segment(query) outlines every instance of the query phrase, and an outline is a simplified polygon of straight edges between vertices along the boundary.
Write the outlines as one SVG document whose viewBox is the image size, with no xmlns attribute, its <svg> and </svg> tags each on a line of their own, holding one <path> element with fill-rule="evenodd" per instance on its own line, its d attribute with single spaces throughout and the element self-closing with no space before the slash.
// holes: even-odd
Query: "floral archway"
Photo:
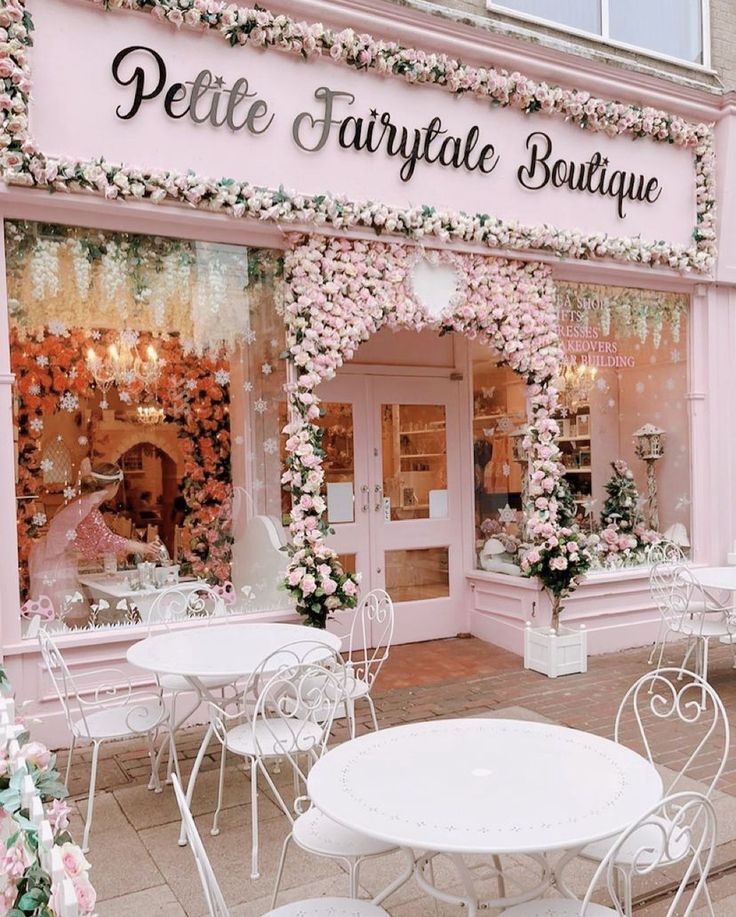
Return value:
<svg viewBox="0 0 736 917">
<path fill-rule="evenodd" d="M 461 333 L 493 348 L 502 362 L 521 375 L 529 386 L 528 432 L 524 442 L 530 457 L 526 534 L 528 546 L 522 569 L 529 575 L 538 575 L 555 599 L 565 595 L 586 565 L 586 539 L 570 526 L 554 413 L 558 399 L 554 384 L 562 364 L 562 351 L 558 335 L 554 285 L 547 265 L 469 254 L 423 253 L 412 246 L 311 236 L 289 252 L 285 261 L 287 357 L 294 371 L 287 388 L 291 414 L 286 433 L 287 462 L 282 482 L 292 491 L 290 560 L 286 585 L 307 623 L 322 627 L 332 610 L 356 605 L 358 579 L 342 570 L 335 552 L 325 543 L 329 530 L 325 517 L 319 399 L 314 390 L 353 356 L 359 345 L 384 326 L 414 329 L 435 328 L 439 334 Z M 432 316 L 413 291 L 412 272 L 418 257 L 451 262 L 458 276 L 457 290 L 439 316 Z"/>
</svg>

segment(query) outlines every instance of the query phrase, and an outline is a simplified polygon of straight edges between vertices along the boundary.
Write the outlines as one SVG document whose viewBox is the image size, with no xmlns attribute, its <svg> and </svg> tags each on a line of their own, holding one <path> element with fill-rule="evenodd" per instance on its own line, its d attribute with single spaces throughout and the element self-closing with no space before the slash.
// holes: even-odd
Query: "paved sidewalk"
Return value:
<svg viewBox="0 0 736 917">
<path fill-rule="evenodd" d="M 553 680 L 523 670 L 519 657 L 474 639 L 456 639 L 395 647 L 375 689 L 378 717 L 383 726 L 441 717 L 500 716 L 548 720 L 612 738 L 616 706 L 631 683 L 648 669 L 646 648 L 590 658 L 588 673 Z M 99 894 L 99 917 L 202 917 L 204 906 L 190 850 L 177 847 L 178 824 L 172 790 L 167 787 L 161 795 L 145 790 L 150 766 L 141 742 L 103 744 L 91 846 L 92 878 Z M 249 879 L 250 812 L 248 782 L 234 760 L 227 773 L 225 801 L 219 837 L 209 836 L 220 748 L 213 742 L 204 763 L 192 809 L 234 917 L 260 917 L 269 910 L 273 876 L 286 829 L 286 819 L 264 792 L 261 796 L 261 879 Z M 736 917 L 736 756 L 731 753 L 717 796 L 719 831 L 718 868 L 710 885 L 717 915 Z M 347 877 L 337 863 L 291 851 L 279 903 L 314 895 L 347 893 Z M 711 655 L 711 679 L 736 727 L 736 677 L 729 648 L 716 646 Z M 393 917 L 430 917 L 435 909 L 411 881 L 384 905 Z M 684 763 L 685 749 L 681 733 L 669 725 L 656 739 L 658 765 L 675 770 Z M 388 858 L 365 864 L 360 881 L 366 895 L 378 892 L 397 872 L 396 862 Z M 667 912 L 662 876 L 650 888 L 640 888 L 638 914 L 656 917 Z M 183 768 L 186 775 L 202 738 L 202 728 L 194 727 L 178 736 Z M 86 751 L 76 756 L 70 789 L 83 803 L 90 755 Z M 528 879 L 528 865 L 511 857 L 503 864 L 511 885 Z M 582 865 L 575 876 L 575 887 L 584 888 L 589 869 Z M 695 778 L 706 779 L 716 757 L 714 751 Z M 440 864 L 439 871 L 449 887 L 455 880 L 448 866 Z M 463 910 L 442 905 L 436 913 L 461 917 Z M 479 862 L 473 866 L 481 878 L 487 865 Z M 369 712 L 358 708 L 365 729 Z M 65 765 L 65 752 L 59 752 L 59 765 Z"/>
</svg>

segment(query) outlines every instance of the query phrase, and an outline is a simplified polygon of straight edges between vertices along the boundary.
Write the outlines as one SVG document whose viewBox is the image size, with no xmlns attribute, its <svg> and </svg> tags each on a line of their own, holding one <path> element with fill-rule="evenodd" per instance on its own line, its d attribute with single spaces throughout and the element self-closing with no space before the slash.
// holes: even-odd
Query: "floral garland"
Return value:
<svg viewBox="0 0 736 917">
<path fill-rule="evenodd" d="M 308 24 L 258 8 L 241 8 L 215 0 L 90 0 L 101 7 L 145 11 L 174 25 L 217 31 L 229 45 L 271 47 L 307 58 L 324 55 L 341 64 L 418 83 L 434 84 L 456 95 L 468 93 L 499 106 L 559 116 L 585 129 L 615 136 L 645 137 L 691 150 L 695 159 L 696 221 L 692 246 L 564 230 L 549 225 L 524 226 L 483 214 L 470 215 L 426 206 L 403 208 L 364 202 L 349 202 L 333 194 L 309 195 L 257 187 L 245 182 L 160 171 L 143 171 L 100 159 L 83 163 L 49 157 L 37 149 L 29 133 L 28 115 L 31 75 L 27 52 L 31 42 L 32 21 L 23 0 L 0 0 L 0 78 L 5 88 L 0 94 L 0 173 L 9 181 L 61 191 L 96 192 L 109 199 L 166 200 L 283 223 L 329 224 L 337 229 L 364 227 L 420 239 L 426 236 L 522 251 L 538 250 L 580 259 L 597 257 L 704 272 L 713 268 L 716 251 L 715 206 L 715 160 L 712 125 L 692 122 L 657 109 L 596 98 L 584 91 L 553 86 L 502 70 L 468 66 L 446 55 L 421 51 L 346 29 L 338 32 L 318 24 Z"/>
<path fill-rule="evenodd" d="M 55 757 L 43 744 L 32 740 L 24 727 L 12 723 L 3 727 L 0 749 L 0 908 L 9 917 L 59 917 L 76 900 L 77 913 L 82 917 L 89 917 L 95 911 L 96 893 L 88 877 L 90 865 L 68 831 L 70 808 L 64 800 L 68 793 L 55 766 Z M 15 708 L 4 671 L 0 666 L 0 706 L 10 719 Z M 25 786 L 28 779 L 32 782 L 32 802 Z M 53 867 L 52 851 L 58 851 L 58 867 Z"/>
<path fill-rule="evenodd" d="M 222 583 L 230 577 L 231 535 L 222 509 L 231 499 L 229 407 L 229 374 L 225 360 L 212 355 L 199 357 L 174 338 L 156 340 L 157 349 L 167 368 L 157 395 L 168 419 L 177 424 L 178 441 L 184 457 L 182 491 L 187 507 L 184 525 L 190 538 L 183 557 L 194 573 Z M 58 411 L 78 412 L 81 399 L 95 397 L 94 384 L 84 358 L 88 348 L 98 348 L 114 340 L 114 333 L 54 327 L 21 342 L 14 327 L 11 332 L 11 367 L 16 377 L 16 420 L 18 428 L 18 497 L 31 497 L 39 493 L 45 420 Z M 28 563 L 31 547 L 46 519 L 33 510 L 31 500 L 18 500 L 19 567 L 23 594 L 27 590 Z M 80 446 L 92 448 L 85 431 L 80 429 Z M 64 498 L 73 499 L 77 493 L 71 481 Z"/>
<path fill-rule="evenodd" d="M 286 428 L 287 467 L 282 481 L 292 492 L 290 563 L 286 585 L 308 623 L 323 627 L 331 609 L 355 605 L 358 579 L 342 571 L 335 553 L 324 543 L 329 530 L 325 519 L 319 400 L 314 389 L 332 376 L 379 327 L 436 328 L 439 333 L 458 333 L 475 337 L 498 353 L 501 362 L 522 375 L 530 386 L 529 431 L 524 441 L 531 457 L 527 533 L 536 545 L 543 542 L 554 572 L 554 582 L 573 589 L 579 570 L 568 562 L 569 553 L 556 537 L 565 521 L 562 500 L 564 471 L 555 439 L 559 431 L 553 416 L 557 395 L 552 383 L 559 373 L 562 355 L 557 329 L 557 313 L 554 290 L 548 266 L 474 255 L 429 254 L 427 258 L 451 261 L 459 277 L 459 287 L 439 317 L 433 318 L 414 294 L 411 277 L 417 251 L 401 244 L 355 242 L 314 236 L 288 253 L 285 264 L 287 353 L 293 372 L 288 388 L 290 421 Z M 536 573 L 527 565 L 526 574 Z"/>
</svg>

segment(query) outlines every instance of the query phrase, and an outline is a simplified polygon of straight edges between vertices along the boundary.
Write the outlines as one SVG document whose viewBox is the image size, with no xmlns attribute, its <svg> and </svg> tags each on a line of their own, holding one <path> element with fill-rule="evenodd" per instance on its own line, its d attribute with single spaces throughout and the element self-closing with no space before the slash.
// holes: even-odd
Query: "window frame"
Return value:
<svg viewBox="0 0 736 917">
<path fill-rule="evenodd" d="M 609 36 L 609 0 L 596 0 L 600 4 L 601 16 L 601 33 L 597 33 L 567 25 L 561 22 L 516 10 L 506 5 L 504 0 L 485 0 L 486 11 L 500 13 L 523 22 L 552 28 L 570 35 L 592 41 L 605 46 L 644 55 L 650 58 L 701 72 L 713 73 L 711 53 L 710 0 L 700 0 L 701 19 L 702 62 L 694 62 L 645 47 L 617 40 Z"/>
</svg>

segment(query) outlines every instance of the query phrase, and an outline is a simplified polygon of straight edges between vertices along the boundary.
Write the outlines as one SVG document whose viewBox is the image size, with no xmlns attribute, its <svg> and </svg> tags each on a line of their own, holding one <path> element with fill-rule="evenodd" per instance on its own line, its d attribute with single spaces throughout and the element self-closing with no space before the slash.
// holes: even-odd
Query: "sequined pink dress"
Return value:
<svg viewBox="0 0 736 917">
<path fill-rule="evenodd" d="M 65 598 L 79 590 L 77 565 L 79 556 L 89 561 L 107 553 L 119 554 L 127 549 L 128 540 L 112 532 L 106 524 L 98 507 L 105 500 L 106 491 L 99 491 L 81 497 L 59 511 L 50 524 L 47 535 L 35 544 L 30 553 L 29 566 L 31 598 L 37 599 L 42 595 L 48 596 L 54 604 L 55 612 L 59 614 Z"/>
</svg>

